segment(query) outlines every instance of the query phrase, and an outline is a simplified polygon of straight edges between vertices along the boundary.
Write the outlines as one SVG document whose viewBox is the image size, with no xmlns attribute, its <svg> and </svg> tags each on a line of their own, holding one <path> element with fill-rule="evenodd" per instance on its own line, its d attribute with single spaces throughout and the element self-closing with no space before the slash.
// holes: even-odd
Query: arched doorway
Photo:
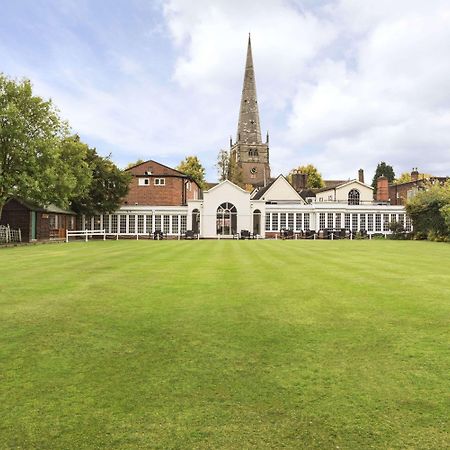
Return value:
<svg viewBox="0 0 450 450">
<path fill-rule="evenodd" d="M 195 234 L 199 234 L 200 232 L 200 212 L 198 209 L 194 209 L 192 212 L 192 230 Z"/>
<path fill-rule="evenodd" d="M 217 210 L 216 221 L 216 227 L 218 235 L 232 235 L 236 234 L 237 230 L 237 210 L 235 206 L 231 203 L 225 202 L 220 205 Z"/>
<path fill-rule="evenodd" d="M 253 213 L 253 234 L 256 235 L 260 235 L 261 233 L 261 211 L 258 209 L 256 209 Z"/>
<path fill-rule="evenodd" d="M 348 204 L 351 205 L 359 205 L 360 203 L 360 192 L 356 189 L 351 189 L 348 194 Z"/>
</svg>

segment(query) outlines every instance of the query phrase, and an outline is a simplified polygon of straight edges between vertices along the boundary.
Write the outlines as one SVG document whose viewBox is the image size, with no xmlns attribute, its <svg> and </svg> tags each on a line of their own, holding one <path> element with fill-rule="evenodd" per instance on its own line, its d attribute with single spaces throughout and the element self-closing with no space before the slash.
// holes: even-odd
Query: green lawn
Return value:
<svg viewBox="0 0 450 450">
<path fill-rule="evenodd" d="M 450 325 L 450 245 L 424 242 L 376 241 L 107 241 L 33 246 L 0 249 L 0 448 L 42 449 L 235 448 L 292 448 L 343 449 L 390 448 L 440 449 L 449 446 L 448 424 L 450 381 L 449 331 Z"/>
</svg>

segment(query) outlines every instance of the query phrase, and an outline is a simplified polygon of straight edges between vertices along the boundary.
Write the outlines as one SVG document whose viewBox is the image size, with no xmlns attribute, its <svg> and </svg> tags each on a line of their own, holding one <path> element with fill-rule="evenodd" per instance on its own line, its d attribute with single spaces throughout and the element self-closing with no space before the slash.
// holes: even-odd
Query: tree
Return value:
<svg viewBox="0 0 450 450">
<path fill-rule="evenodd" d="M 143 159 L 138 159 L 136 162 L 128 163 L 125 168 L 126 169 L 128 169 L 132 167 L 136 166 L 145 162 Z"/>
<path fill-rule="evenodd" d="M 410 172 L 404 172 L 399 176 L 401 177 L 396 178 L 394 181 L 395 184 L 399 184 L 409 182 L 412 180 Z M 418 179 L 426 179 L 431 177 L 431 175 L 429 174 L 420 173 L 418 176 Z"/>
<path fill-rule="evenodd" d="M 228 151 L 223 149 L 221 149 L 218 154 L 217 158 L 217 162 L 215 166 L 218 172 L 219 181 L 223 181 L 227 179 L 228 179 L 229 173 L 230 159 L 230 155 Z"/>
<path fill-rule="evenodd" d="M 377 187 L 377 181 L 380 176 L 384 176 L 387 178 L 389 183 L 393 182 L 395 178 L 395 174 L 394 170 L 392 166 L 387 164 L 384 162 L 380 162 L 377 166 L 373 179 L 372 184 L 373 189 L 374 187 L 374 194 L 376 193 Z"/>
<path fill-rule="evenodd" d="M 77 191 L 85 189 L 90 177 L 83 162 L 83 151 L 76 152 L 68 136 L 68 124 L 61 120 L 56 109 L 50 100 L 46 101 L 32 93 L 32 86 L 29 80 L 16 81 L 0 73 L 0 218 L 4 204 L 12 197 L 20 197 L 44 206 L 52 202 L 63 207 L 68 207 L 71 198 Z"/>
<path fill-rule="evenodd" d="M 316 167 L 312 164 L 306 164 L 308 165 L 303 165 L 291 170 L 287 177 L 290 182 L 292 181 L 292 174 L 296 171 L 300 173 L 307 174 L 307 180 L 306 187 L 310 189 L 315 188 L 321 188 L 325 186 L 325 184 L 320 173 Z"/>
<path fill-rule="evenodd" d="M 450 233 L 448 214 L 450 202 L 450 182 L 447 182 L 445 185 L 433 184 L 426 185 L 424 190 L 419 191 L 414 197 L 407 202 L 406 207 L 406 211 L 412 220 L 415 233 L 419 235 L 439 239 L 448 237 Z"/>
<path fill-rule="evenodd" d="M 175 168 L 179 171 L 191 177 L 202 189 L 206 189 L 205 173 L 205 169 L 199 161 L 198 157 L 194 156 L 188 156 Z"/>
<path fill-rule="evenodd" d="M 98 155 L 95 149 L 88 148 L 85 160 L 91 173 L 91 182 L 85 193 L 74 198 L 72 202 L 72 208 L 75 212 L 89 216 L 97 214 L 112 213 L 119 207 L 122 200 L 128 192 L 131 176 L 128 172 L 120 170 L 110 159 L 110 157 L 102 157 Z"/>
</svg>

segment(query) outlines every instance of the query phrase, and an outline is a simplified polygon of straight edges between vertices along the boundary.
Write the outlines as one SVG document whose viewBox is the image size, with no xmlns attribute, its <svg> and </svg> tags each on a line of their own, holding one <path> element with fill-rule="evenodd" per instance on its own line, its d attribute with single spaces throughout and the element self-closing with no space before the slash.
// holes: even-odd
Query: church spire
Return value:
<svg viewBox="0 0 450 450">
<path fill-rule="evenodd" d="M 262 143 L 258 108 L 255 79 L 250 34 L 249 32 L 247 54 L 244 78 L 241 101 L 238 126 L 237 135 L 237 142 L 243 144 L 258 144 Z"/>
</svg>

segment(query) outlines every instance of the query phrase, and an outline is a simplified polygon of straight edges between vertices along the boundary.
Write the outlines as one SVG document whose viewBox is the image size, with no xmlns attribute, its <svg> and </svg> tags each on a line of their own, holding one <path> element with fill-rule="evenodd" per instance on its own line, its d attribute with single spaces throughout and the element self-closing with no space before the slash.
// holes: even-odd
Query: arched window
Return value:
<svg viewBox="0 0 450 450">
<path fill-rule="evenodd" d="M 249 157 L 258 157 L 258 150 L 254 148 L 250 149 L 249 149 L 248 153 Z"/>
<path fill-rule="evenodd" d="M 198 209 L 194 209 L 192 212 L 192 230 L 195 234 L 199 234 L 200 230 L 200 212 Z"/>
<path fill-rule="evenodd" d="M 359 205 L 360 203 L 360 192 L 356 189 L 351 189 L 348 195 L 348 204 L 351 205 Z"/>
<path fill-rule="evenodd" d="M 236 234 L 237 230 L 237 210 L 235 206 L 231 203 L 225 202 L 220 205 L 217 210 L 216 220 L 217 230 L 217 235 L 231 235 Z"/>
<path fill-rule="evenodd" d="M 261 233 L 261 211 L 258 209 L 256 209 L 253 213 L 253 234 L 256 235 L 260 235 Z"/>
</svg>

